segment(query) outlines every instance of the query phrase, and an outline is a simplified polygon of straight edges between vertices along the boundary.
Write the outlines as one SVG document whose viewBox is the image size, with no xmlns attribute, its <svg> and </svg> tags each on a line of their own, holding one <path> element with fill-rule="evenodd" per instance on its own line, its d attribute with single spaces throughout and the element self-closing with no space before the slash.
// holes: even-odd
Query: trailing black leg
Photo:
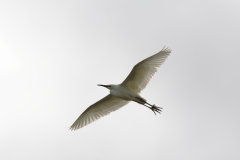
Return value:
<svg viewBox="0 0 240 160">
<path fill-rule="evenodd" d="M 157 113 L 161 114 L 162 111 L 162 108 L 161 107 L 157 107 L 155 104 L 152 105 L 146 102 L 146 104 L 150 105 L 151 107 L 147 106 L 148 108 L 150 108 L 154 113 L 156 115 L 156 111 Z M 146 105 L 145 106 L 146 106 Z"/>
<path fill-rule="evenodd" d="M 154 104 L 152 105 L 146 102 L 146 100 L 140 97 L 134 97 L 140 101 L 135 101 L 137 102 L 144 105 L 145 106 L 152 110 L 155 115 L 156 115 L 156 112 L 160 114 L 161 114 L 162 108 L 160 107 L 158 107 Z M 149 105 L 146 105 L 147 104 Z"/>
</svg>

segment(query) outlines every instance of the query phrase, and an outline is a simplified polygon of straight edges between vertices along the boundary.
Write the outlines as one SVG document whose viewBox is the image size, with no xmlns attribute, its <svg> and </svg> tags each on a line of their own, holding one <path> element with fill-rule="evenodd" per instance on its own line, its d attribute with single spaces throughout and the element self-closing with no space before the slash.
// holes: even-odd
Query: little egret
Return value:
<svg viewBox="0 0 240 160">
<path fill-rule="evenodd" d="M 152 110 L 154 114 L 161 113 L 162 108 L 157 106 L 153 104 L 153 105 L 149 104 L 146 100 L 139 95 L 140 93 L 146 86 L 157 70 L 163 63 L 170 54 L 171 50 L 164 47 L 161 51 L 147 58 L 135 65 L 130 73 L 127 77 L 121 84 L 115 85 L 97 85 L 105 87 L 110 90 L 110 94 L 93 104 L 84 111 L 72 125 L 70 128 L 72 130 L 76 130 L 83 127 L 112 112 L 122 107 L 131 101 L 134 101 L 147 107 Z"/>
</svg>

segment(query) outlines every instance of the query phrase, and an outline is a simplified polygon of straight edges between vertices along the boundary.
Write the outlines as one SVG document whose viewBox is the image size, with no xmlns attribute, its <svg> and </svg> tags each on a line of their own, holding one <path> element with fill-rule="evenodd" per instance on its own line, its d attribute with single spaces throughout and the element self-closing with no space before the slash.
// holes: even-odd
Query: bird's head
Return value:
<svg viewBox="0 0 240 160">
<path fill-rule="evenodd" d="M 106 87 L 106 88 L 110 90 L 112 86 L 113 85 L 106 85 L 98 84 L 98 86 Z"/>
</svg>

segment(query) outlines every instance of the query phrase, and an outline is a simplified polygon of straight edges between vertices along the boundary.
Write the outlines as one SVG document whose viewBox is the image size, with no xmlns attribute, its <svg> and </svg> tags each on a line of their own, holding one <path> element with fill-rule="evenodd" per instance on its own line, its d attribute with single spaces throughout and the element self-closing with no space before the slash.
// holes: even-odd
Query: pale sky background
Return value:
<svg viewBox="0 0 240 160">
<path fill-rule="evenodd" d="M 0 160 L 75 160 L 79 159 L 90 160 L 98 159 L 109 160 L 160 160 L 240 160 L 240 27 L 240 0 L 208 0 L 198 1 L 188 0 L 182 1 L 176 0 L 142 1 L 121 0 L 117 1 L 104 0 L 98 1 L 55 1 L 51 0 L 39 1 L 23 1 L 0 0 L 0 133 Z M 165 45 L 173 50 L 171 54 L 155 75 L 147 87 L 141 94 L 150 103 L 155 104 L 164 108 L 162 114 L 155 116 L 150 110 L 145 107 L 133 102 L 119 110 L 77 131 L 70 131 L 69 127 L 86 108 L 109 93 L 107 89 L 97 86 L 97 84 L 118 84 L 122 82 L 136 63 L 160 51 Z"/>
</svg>

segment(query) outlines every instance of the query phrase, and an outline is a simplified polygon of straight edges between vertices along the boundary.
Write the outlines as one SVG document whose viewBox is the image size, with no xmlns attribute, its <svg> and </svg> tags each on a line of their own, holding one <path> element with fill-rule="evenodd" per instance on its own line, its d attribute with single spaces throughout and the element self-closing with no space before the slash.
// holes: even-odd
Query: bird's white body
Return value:
<svg viewBox="0 0 240 160">
<path fill-rule="evenodd" d="M 139 103 L 142 104 L 142 102 L 138 99 L 144 99 L 141 96 L 120 84 L 118 85 L 110 85 L 111 87 L 109 88 L 111 96 L 112 95 L 118 97 L 124 100 L 130 101 L 134 101 Z"/>
<path fill-rule="evenodd" d="M 141 91 L 145 88 L 152 77 L 157 71 L 157 70 L 164 62 L 171 52 L 171 50 L 167 48 L 163 48 L 161 51 L 147 58 L 135 65 L 130 73 L 127 77 L 121 84 L 117 85 L 98 85 L 105 87 L 110 90 L 110 94 L 88 107 L 78 118 L 73 124 L 70 129 L 75 130 L 83 127 L 110 113 L 122 107 L 132 100 L 143 105 L 151 109 L 155 113 L 153 114 L 160 113 L 162 108 L 154 105 L 149 104 L 146 100 L 139 95 Z"/>
</svg>

